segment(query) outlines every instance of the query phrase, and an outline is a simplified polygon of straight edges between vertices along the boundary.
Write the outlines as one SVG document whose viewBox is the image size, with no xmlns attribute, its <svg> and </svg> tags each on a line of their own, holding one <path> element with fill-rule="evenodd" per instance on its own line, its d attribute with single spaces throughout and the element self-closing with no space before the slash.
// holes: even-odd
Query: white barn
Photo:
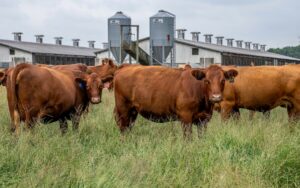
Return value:
<svg viewBox="0 0 300 188">
<path fill-rule="evenodd" d="M 241 66 L 252 65 L 274 65 L 295 64 L 300 63 L 300 59 L 290 57 L 269 52 L 268 52 L 263 49 L 252 49 L 239 47 L 235 47 L 221 44 L 213 44 L 213 43 L 182 39 L 177 38 L 175 41 L 175 45 L 176 53 L 175 51 L 176 66 L 179 66 L 183 64 L 189 64 L 193 67 L 205 67 L 211 64 L 230 65 L 237 65 Z M 149 41 L 149 37 L 139 40 L 139 47 L 149 54 L 150 49 Z M 100 59 L 108 57 L 113 58 L 113 56 L 108 49 L 104 49 L 96 52 L 97 59 Z M 126 62 L 130 61 L 128 55 L 125 60 Z M 136 63 L 133 59 L 131 63 Z M 166 61 L 168 62 L 169 56 Z"/>
<path fill-rule="evenodd" d="M 22 62 L 26 62 L 34 64 L 52 64 L 50 65 L 64 64 L 81 63 L 89 65 L 94 65 L 96 60 L 95 51 L 99 51 L 100 49 L 75 46 L 70 46 L 59 44 L 50 44 L 34 42 L 28 42 L 16 40 L 4 40 L 0 39 L 0 68 L 6 68 L 11 66 L 15 66 L 17 64 Z"/>
</svg>

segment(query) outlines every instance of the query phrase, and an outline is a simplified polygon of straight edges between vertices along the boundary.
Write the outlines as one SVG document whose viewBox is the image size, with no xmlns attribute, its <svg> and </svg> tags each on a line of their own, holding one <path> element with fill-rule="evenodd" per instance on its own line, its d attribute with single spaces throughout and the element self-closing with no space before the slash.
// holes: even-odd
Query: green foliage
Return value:
<svg viewBox="0 0 300 188">
<path fill-rule="evenodd" d="M 248 118 L 248 111 L 242 111 L 242 116 L 240 120 L 231 120 L 225 123 L 221 123 L 219 114 L 215 113 L 206 133 L 199 140 L 194 127 L 192 141 L 183 141 L 182 132 L 178 122 L 159 124 L 151 122 L 139 117 L 131 132 L 127 133 L 124 141 L 120 141 L 120 134 L 115 124 L 113 114 L 113 93 L 104 92 L 102 104 L 92 107 L 88 115 L 81 121 L 79 130 L 75 132 L 71 130 L 70 125 L 67 135 L 61 136 L 58 123 L 46 125 L 37 125 L 33 131 L 22 131 L 18 138 L 9 132 L 9 118 L 4 89 L 0 88 L 0 183 L 0 187 L 137 187 L 288 187 L 300 187 L 300 127 L 297 123 L 292 131 L 289 127 L 285 108 L 280 108 L 272 111 L 270 120 L 266 120 L 259 112 L 251 122 Z"/>
<path fill-rule="evenodd" d="M 300 45 L 293 47 L 276 48 L 271 48 L 267 51 L 279 54 L 288 56 L 296 58 L 299 58 L 300 60 Z"/>
</svg>

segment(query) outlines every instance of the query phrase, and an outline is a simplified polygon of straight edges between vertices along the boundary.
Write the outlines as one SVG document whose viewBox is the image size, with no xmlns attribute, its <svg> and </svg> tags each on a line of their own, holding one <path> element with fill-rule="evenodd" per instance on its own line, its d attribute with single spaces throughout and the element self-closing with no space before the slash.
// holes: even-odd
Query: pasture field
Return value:
<svg viewBox="0 0 300 188">
<path fill-rule="evenodd" d="M 0 94 L 0 187 L 153 187 L 273 187 L 300 187 L 300 123 L 289 126 L 285 109 L 279 108 L 272 111 L 270 119 L 265 119 L 260 113 L 256 114 L 253 121 L 248 120 L 248 111 L 242 111 L 242 116 L 239 121 L 231 120 L 225 123 L 221 123 L 219 114 L 215 113 L 213 119 L 209 122 L 207 131 L 203 137 L 199 140 L 194 127 L 192 141 L 183 141 L 181 128 L 178 122 L 159 124 L 151 122 L 139 117 L 131 132 L 126 134 L 124 143 L 120 141 L 120 133 L 116 126 L 112 112 L 114 103 L 113 93 L 104 92 L 102 103 L 91 108 L 89 113 L 81 122 L 78 132 L 73 132 L 70 125 L 68 133 L 62 137 L 58 123 L 46 125 L 37 125 L 33 131 L 23 131 L 18 138 L 9 132 L 9 124 L 10 120 L 7 107 L 5 90 L 1 86 Z"/>
</svg>

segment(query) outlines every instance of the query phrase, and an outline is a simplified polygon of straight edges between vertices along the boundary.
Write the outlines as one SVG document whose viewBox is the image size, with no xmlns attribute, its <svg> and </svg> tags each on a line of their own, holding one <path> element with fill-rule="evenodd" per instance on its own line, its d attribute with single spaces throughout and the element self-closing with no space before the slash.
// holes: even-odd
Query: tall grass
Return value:
<svg viewBox="0 0 300 188">
<path fill-rule="evenodd" d="M 272 111 L 270 119 L 266 119 L 260 114 L 256 114 L 253 121 L 249 121 L 247 111 L 242 111 L 242 118 L 237 121 L 231 120 L 226 123 L 221 123 L 219 114 L 215 113 L 206 133 L 201 139 L 197 139 L 196 130 L 193 131 L 193 140 L 188 142 L 183 140 L 179 122 L 160 124 L 151 122 L 139 117 L 131 132 L 126 135 L 124 142 L 120 141 L 120 134 L 117 128 L 112 114 L 114 102 L 112 93 L 105 92 L 101 104 L 92 107 L 88 115 L 82 119 L 78 133 L 73 131 L 69 128 L 68 134 L 61 136 L 58 123 L 46 125 L 37 125 L 33 131 L 22 131 L 21 135 L 17 138 L 9 132 L 9 125 L 10 119 L 8 114 L 5 90 L 0 88 L 0 187 L 136 187 L 289 187 L 300 187 L 300 131 L 299 124 L 295 124 L 293 129 L 289 128 L 286 112 L 283 108 Z"/>
</svg>

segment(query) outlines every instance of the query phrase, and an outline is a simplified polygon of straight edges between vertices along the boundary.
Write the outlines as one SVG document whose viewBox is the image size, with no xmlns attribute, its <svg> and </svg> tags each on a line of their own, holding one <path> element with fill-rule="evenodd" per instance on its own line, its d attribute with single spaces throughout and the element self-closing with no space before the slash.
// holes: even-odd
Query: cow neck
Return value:
<svg viewBox="0 0 300 188">
<path fill-rule="evenodd" d="M 193 93 L 192 95 L 196 97 L 199 103 L 203 103 L 203 100 L 207 101 L 208 99 L 208 95 L 206 87 L 204 83 L 205 82 L 201 80 L 197 80 L 191 73 L 191 71 L 187 70 L 186 70 L 182 73 L 181 77 L 182 81 L 182 85 L 186 91 L 188 90 Z M 206 102 L 205 103 L 206 105 Z"/>
<path fill-rule="evenodd" d="M 77 88 L 78 93 L 76 97 L 77 98 L 76 100 L 80 103 L 82 103 L 82 107 L 81 107 L 83 111 L 84 111 L 88 108 L 90 100 L 87 92 L 86 87 L 84 83 L 78 83 L 76 88 Z M 82 102 L 79 102 L 80 101 Z"/>
</svg>

